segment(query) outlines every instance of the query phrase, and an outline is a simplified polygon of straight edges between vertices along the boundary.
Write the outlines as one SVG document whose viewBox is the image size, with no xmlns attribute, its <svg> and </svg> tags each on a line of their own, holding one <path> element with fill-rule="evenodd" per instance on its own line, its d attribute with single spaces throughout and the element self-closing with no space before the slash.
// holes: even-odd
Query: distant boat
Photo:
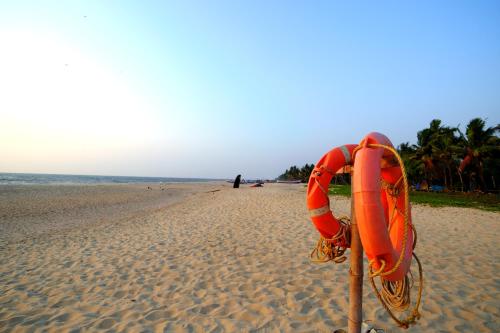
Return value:
<svg viewBox="0 0 500 333">
<path fill-rule="evenodd" d="M 277 180 L 277 183 L 295 184 L 297 184 L 301 183 L 301 180 Z"/>
</svg>

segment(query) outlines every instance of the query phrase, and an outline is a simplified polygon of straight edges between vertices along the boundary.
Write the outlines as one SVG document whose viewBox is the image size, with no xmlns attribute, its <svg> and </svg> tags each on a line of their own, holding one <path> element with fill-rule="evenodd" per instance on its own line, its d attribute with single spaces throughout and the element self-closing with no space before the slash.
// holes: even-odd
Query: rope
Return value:
<svg viewBox="0 0 500 333">
<path fill-rule="evenodd" d="M 344 255 L 345 252 L 350 243 L 350 221 L 348 217 L 344 216 L 339 219 L 340 225 L 339 231 L 332 238 L 328 239 L 321 236 L 320 237 L 315 248 L 312 251 L 310 256 L 313 262 L 318 263 L 324 263 L 329 261 L 333 261 L 335 263 L 342 263 L 347 259 Z M 342 239 L 345 246 L 339 245 L 343 242 L 337 242 Z"/>
<path fill-rule="evenodd" d="M 330 200 L 328 195 L 328 191 L 322 186 L 317 177 L 319 177 L 322 175 L 322 171 L 325 171 L 333 177 L 335 175 L 335 171 L 334 171 L 327 167 L 323 165 L 320 166 L 315 168 L 313 172 L 313 177 L 315 181 L 316 184 L 325 195 L 328 203 L 328 207 L 330 204 Z"/>
<path fill-rule="evenodd" d="M 385 268 L 386 264 L 386 261 L 382 259 L 379 260 L 382 262 L 378 271 L 373 272 L 372 269 L 372 265 L 375 260 L 371 260 L 369 263 L 370 272 L 369 273 L 369 277 L 372 278 L 378 276 L 382 273 Z"/>
<path fill-rule="evenodd" d="M 390 304 L 390 307 L 398 311 L 402 312 L 408 309 L 410 305 L 410 292 L 411 286 L 413 281 L 410 281 L 411 275 L 407 274 L 402 280 L 396 281 L 391 281 L 382 279 L 382 291 L 381 295 L 383 299 L 386 304 Z"/>
<path fill-rule="evenodd" d="M 401 312 L 408 309 L 411 301 L 410 296 L 410 290 L 413 285 L 413 277 L 410 271 L 402 280 L 393 282 L 380 277 L 382 284 L 382 289 L 380 292 L 378 289 L 375 282 L 374 277 L 370 276 L 370 281 L 378 299 L 395 322 L 401 327 L 406 329 L 417 320 L 420 318 L 419 308 L 423 289 L 423 272 L 421 263 L 416 254 L 412 253 L 418 265 L 419 275 L 419 287 L 416 304 L 411 313 L 406 318 L 402 319 L 397 318 L 391 309 Z"/>
</svg>

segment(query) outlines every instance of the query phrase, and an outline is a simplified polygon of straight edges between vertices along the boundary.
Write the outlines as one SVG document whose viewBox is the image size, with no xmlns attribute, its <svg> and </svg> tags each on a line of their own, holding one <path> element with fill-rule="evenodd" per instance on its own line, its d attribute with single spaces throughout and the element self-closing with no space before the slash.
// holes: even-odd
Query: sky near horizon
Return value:
<svg viewBox="0 0 500 333">
<path fill-rule="evenodd" d="M 446 125 L 463 127 L 474 117 L 486 118 L 488 127 L 500 123 L 500 1 L 379 1 L 375 2 L 301 1 L 0 1 L 0 172 L 19 172 L 182 177 L 229 178 L 240 173 L 245 178 L 275 178 L 290 166 L 314 163 L 331 148 L 348 143 L 357 143 L 369 132 L 378 131 L 387 135 L 395 145 L 405 142 L 416 143 L 416 133 L 437 117 Z"/>
</svg>

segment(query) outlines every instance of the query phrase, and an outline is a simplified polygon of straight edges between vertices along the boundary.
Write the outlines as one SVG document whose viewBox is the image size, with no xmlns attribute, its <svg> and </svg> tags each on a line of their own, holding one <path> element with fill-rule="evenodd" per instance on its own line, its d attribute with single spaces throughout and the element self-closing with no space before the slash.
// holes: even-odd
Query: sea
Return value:
<svg viewBox="0 0 500 333">
<path fill-rule="evenodd" d="M 42 174 L 24 173 L 0 173 L 0 185 L 10 185 L 49 184 L 59 185 L 64 184 L 106 184 L 113 183 L 117 184 L 124 183 L 174 183 L 197 182 L 202 182 L 217 181 L 221 179 L 191 178 L 154 177 L 117 176 L 85 175 Z"/>
</svg>

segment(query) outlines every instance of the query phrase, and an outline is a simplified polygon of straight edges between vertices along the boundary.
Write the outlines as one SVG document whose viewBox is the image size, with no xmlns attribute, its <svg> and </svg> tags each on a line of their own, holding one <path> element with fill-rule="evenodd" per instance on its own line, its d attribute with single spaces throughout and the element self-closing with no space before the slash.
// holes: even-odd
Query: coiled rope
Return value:
<svg viewBox="0 0 500 333">
<path fill-rule="evenodd" d="M 324 263 L 329 261 L 333 261 L 335 263 L 343 263 L 347 258 L 343 255 L 348 248 L 337 244 L 345 243 L 346 244 L 350 244 L 351 234 L 350 224 L 350 220 L 347 216 L 339 217 L 340 226 L 339 230 L 336 235 L 329 239 L 322 236 L 320 236 L 316 246 L 312 251 L 310 256 L 313 262 L 320 263 Z"/>
<path fill-rule="evenodd" d="M 373 289 L 377 297 L 391 317 L 400 327 L 407 329 L 410 325 L 415 323 L 420 317 L 419 309 L 423 288 L 423 272 L 421 263 L 416 254 L 413 252 L 413 256 L 417 262 L 419 274 L 419 286 L 416 304 L 410 314 L 406 318 L 402 319 L 397 318 L 393 311 L 403 312 L 408 309 L 411 301 L 410 296 L 410 291 L 413 286 L 413 277 L 410 271 L 402 280 L 393 282 L 380 278 L 382 283 L 382 289 L 379 291 L 376 285 L 374 277 L 370 277 L 370 281 Z"/>
</svg>

